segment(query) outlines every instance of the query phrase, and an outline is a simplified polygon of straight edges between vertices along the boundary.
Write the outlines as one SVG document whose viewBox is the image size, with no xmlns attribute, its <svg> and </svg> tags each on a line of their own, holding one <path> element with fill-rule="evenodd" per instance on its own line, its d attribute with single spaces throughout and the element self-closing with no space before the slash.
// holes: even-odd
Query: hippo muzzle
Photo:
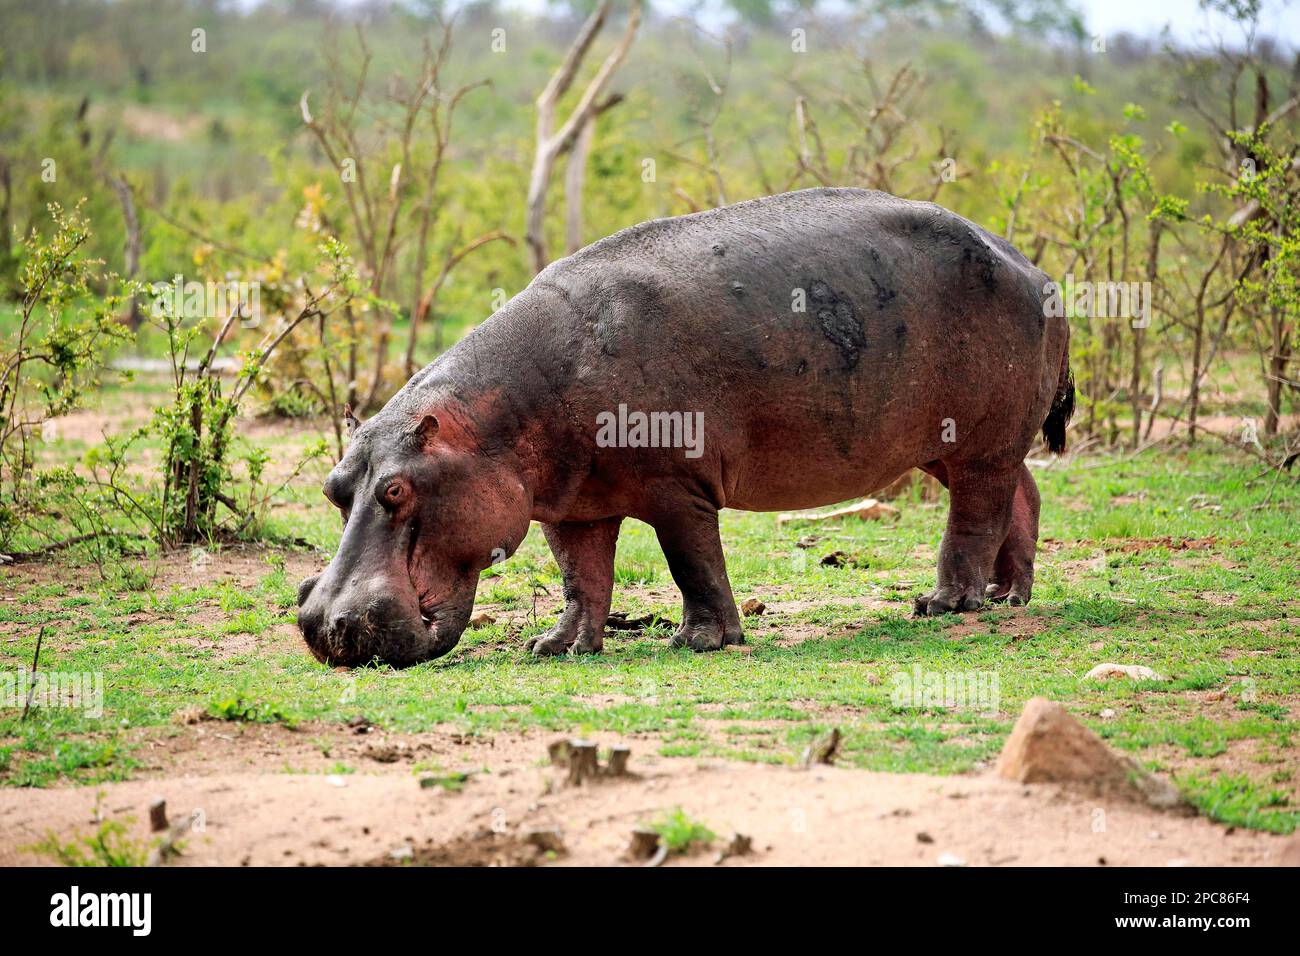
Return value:
<svg viewBox="0 0 1300 956">
<path fill-rule="evenodd" d="M 422 610 L 412 594 L 403 594 L 382 578 L 343 587 L 331 586 L 328 572 L 305 579 L 298 589 L 298 625 L 314 658 L 332 666 L 355 667 L 377 662 L 400 668 L 415 665 L 444 655 L 457 644 L 472 612 L 473 590 L 467 602 L 447 602 Z"/>
</svg>

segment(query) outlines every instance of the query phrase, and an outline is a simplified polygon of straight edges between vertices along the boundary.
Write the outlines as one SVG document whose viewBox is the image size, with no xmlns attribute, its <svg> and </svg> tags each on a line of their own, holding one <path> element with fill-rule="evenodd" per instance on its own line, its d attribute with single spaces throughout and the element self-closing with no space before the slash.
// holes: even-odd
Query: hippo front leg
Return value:
<svg viewBox="0 0 1300 956">
<path fill-rule="evenodd" d="M 701 502 L 653 523 L 673 578 L 683 595 L 683 621 L 670 643 L 675 647 L 687 646 L 696 651 L 721 650 L 725 645 L 745 643 L 739 617 L 729 582 L 719 533 L 717 511 Z"/>
<path fill-rule="evenodd" d="M 590 522 L 568 522 L 542 525 L 544 535 L 561 569 L 566 604 L 556 625 L 545 634 L 530 641 L 528 645 L 534 655 L 541 656 L 567 653 L 598 653 L 602 650 L 604 627 L 610 609 L 616 544 L 622 517 L 613 517 Z"/>
</svg>

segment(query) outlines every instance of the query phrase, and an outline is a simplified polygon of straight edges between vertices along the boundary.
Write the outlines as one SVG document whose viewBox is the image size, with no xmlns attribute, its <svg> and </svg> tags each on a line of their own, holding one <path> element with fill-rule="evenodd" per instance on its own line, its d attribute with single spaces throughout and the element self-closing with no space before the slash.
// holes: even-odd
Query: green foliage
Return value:
<svg viewBox="0 0 1300 956">
<path fill-rule="evenodd" d="M 98 386 L 105 349 L 126 335 L 115 318 L 124 301 L 122 294 L 100 295 L 95 288 L 114 279 L 100 274 L 98 262 L 82 255 L 91 230 L 79 210 L 68 212 L 53 204 L 49 210 L 54 229 L 48 240 L 34 232 L 20 244 L 23 255 L 19 281 L 21 296 L 15 328 L 0 355 L 0 547 L 5 547 L 15 534 L 49 512 L 47 495 L 60 489 L 83 490 L 63 472 L 43 476 L 33 475 L 37 447 L 48 430 L 47 423 L 80 407 L 88 389 Z"/>
<path fill-rule="evenodd" d="M 648 826 L 659 834 L 670 853 L 685 854 L 698 847 L 706 847 L 716 839 L 716 834 L 702 823 L 692 819 L 679 807 L 675 807 Z"/>
<path fill-rule="evenodd" d="M 60 841 L 55 834 L 50 833 L 33 848 L 36 852 L 52 857 L 62 865 L 69 867 L 139 867 L 145 865 L 148 854 L 148 847 L 130 837 L 125 824 L 115 820 L 103 821 L 92 835 L 79 837 L 66 843 Z"/>
<path fill-rule="evenodd" d="M 256 723 L 280 723 L 290 727 L 294 726 L 296 721 L 276 704 L 251 701 L 239 695 L 211 699 L 207 708 L 208 715 L 214 719 L 237 722 Z"/>
</svg>

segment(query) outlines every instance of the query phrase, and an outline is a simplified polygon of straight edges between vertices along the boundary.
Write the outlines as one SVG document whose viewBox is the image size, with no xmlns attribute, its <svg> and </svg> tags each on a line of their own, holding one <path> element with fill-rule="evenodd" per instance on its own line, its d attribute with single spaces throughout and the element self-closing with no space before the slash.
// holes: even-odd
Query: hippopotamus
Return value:
<svg viewBox="0 0 1300 956">
<path fill-rule="evenodd" d="M 1061 452 L 1074 399 L 1066 319 L 1046 306 L 1051 281 L 1006 240 L 937 205 L 851 187 L 795 191 L 630 227 L 549 265 L 521 292 L 407 382 L 379 412 L 353 430 L 345 454 L 324 483 L 324 494 L 344 515 L 342 539 L 326 570 L 300 586 L 298 624 L 314 657 L 334 665 L 412 665 L 448 653 L 470 620 L 480 572 L 515 552 L 536 520 L 562 573 L 565 604 L 554 626 L 530 643 L 533 655 L 600 653 L 611 602 L 616 542 L 625 517 L 651 525 L 682 597 L 682 619 L 671 644 L 706 652 L 745 642 L 719 534 L 720 510 L 774 511 L 822 506 L 869 494 L 916 467 L 934 475 L 950 492 L 935 587 L 915 600 L 915 614 L 974 611 L 990 600 L 1022 604 L 1032 595 L 1040 497 L 1025 460 L 1041 431 L 1050 450 Z"/>
</svg>

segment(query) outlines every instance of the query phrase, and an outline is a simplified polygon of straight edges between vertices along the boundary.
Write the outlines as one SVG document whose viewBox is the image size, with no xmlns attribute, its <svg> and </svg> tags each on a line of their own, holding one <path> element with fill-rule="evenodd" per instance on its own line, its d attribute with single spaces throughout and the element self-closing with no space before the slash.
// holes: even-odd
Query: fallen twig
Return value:
<svg viewBox="0 0 1300 956">
<path fill-rule="evenodd" d="M 78 544 L 103 537 L 114 537 L 146 540 L 147 536 L 137 532 L 109 531 L 97 531 L 54 542 L 42 548 L 24 552 L 11 552 L 8 556 L 14 564 L 40 559 Z"/>
</svg>

